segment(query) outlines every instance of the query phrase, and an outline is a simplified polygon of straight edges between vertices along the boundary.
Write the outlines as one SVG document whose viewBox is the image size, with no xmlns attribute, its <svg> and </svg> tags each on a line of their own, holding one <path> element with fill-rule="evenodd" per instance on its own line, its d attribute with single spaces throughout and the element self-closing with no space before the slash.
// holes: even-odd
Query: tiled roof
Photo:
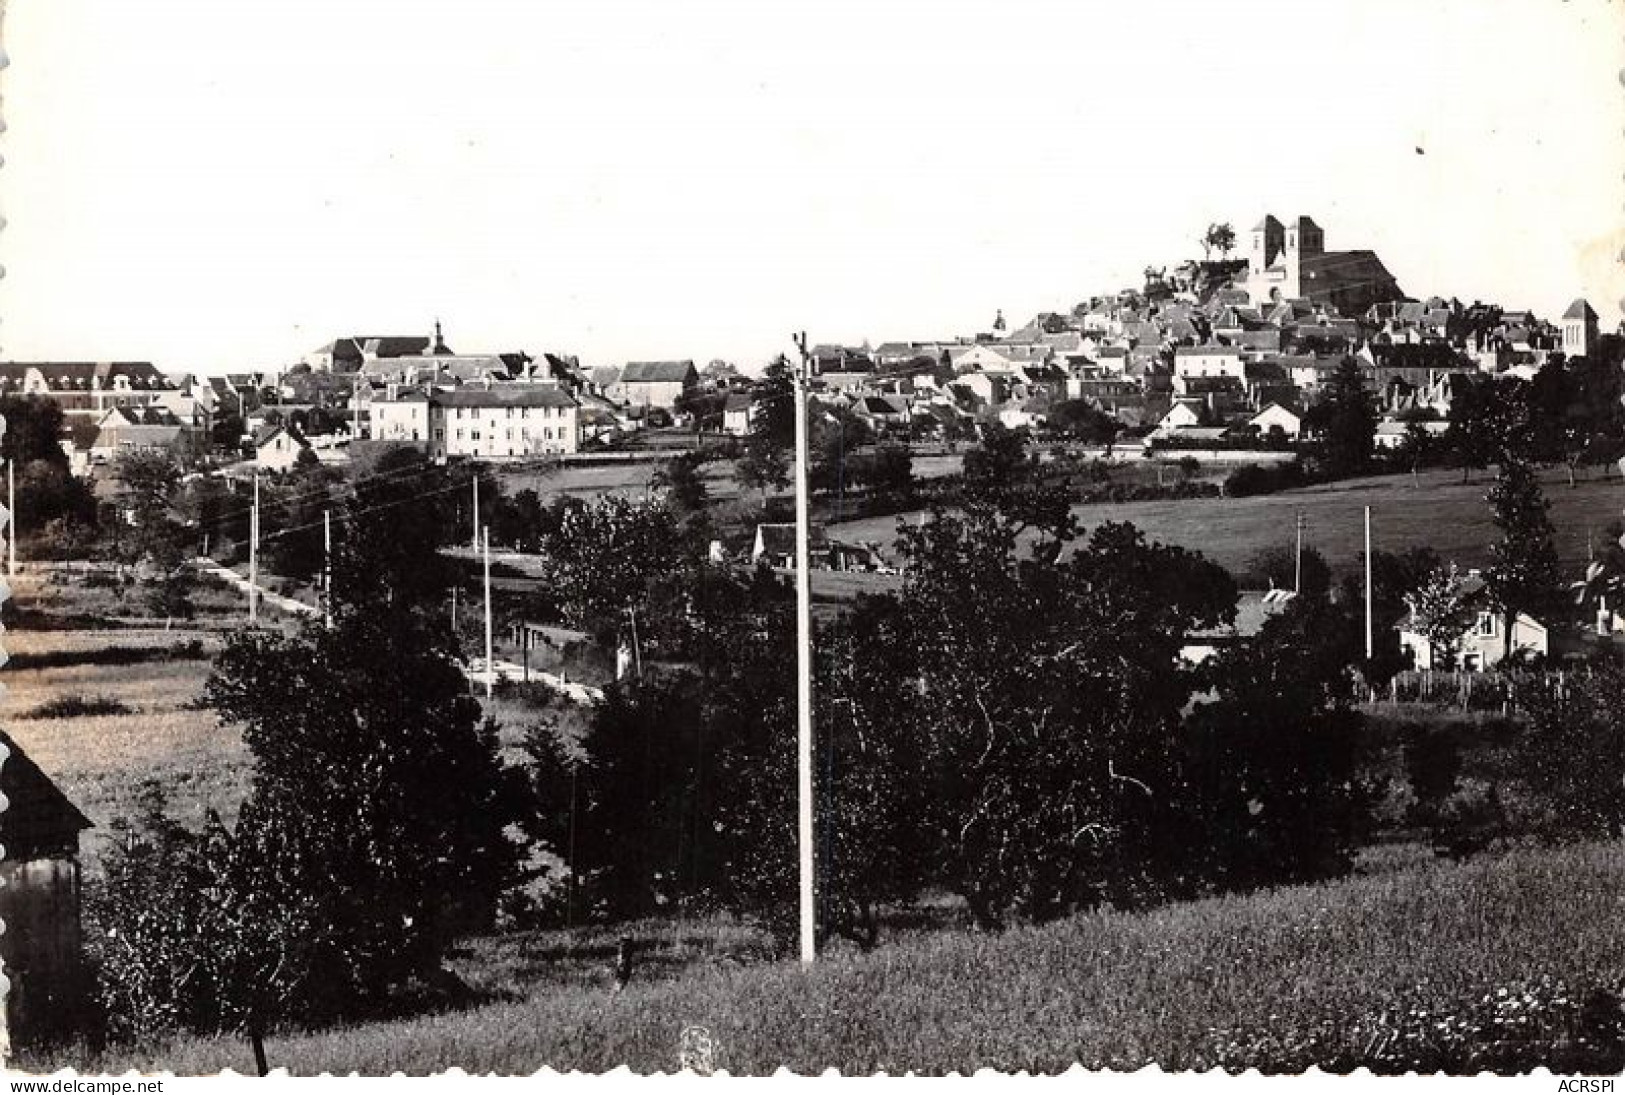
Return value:
<svg viewBox="0 0 1625 1095">
<path fill-rule="evenodd" d="M 451 390 L 434 392 L 430 397 L 431 404 L 452 407 L 574 407 L 579 406 L 572 397 L 557 387 L 542 385 L 517 384 L 485 386 L 471 385 Z"/>
<path fill-rule="evenodd" d="M 667 383 L 682 382 L 696 374 L 693 360 L 655 361 L 628 362 L 622 371 L 619 380 L 621 384 L 634 383 Z"/>
</svg>

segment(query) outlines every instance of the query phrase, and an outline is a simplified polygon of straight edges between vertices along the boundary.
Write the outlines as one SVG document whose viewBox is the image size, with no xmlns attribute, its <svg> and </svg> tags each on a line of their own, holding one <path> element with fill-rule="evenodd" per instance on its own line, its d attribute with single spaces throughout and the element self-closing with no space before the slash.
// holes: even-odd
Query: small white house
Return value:
<svg viewBox="0 0 1625 1095">
<path fill-rule="evenodd" d="M 1423 433 L 1435 440 L 1440 439 L 1448 430 L 1450 425 L 1447 421 L 1433 420 L 1426 420 L 1409 423 L 1393 419 L 1389 419 L 1379 423 L 1374 433 L 1373 441 L 1375 448 L 1383 450 L 1394 450 L 1402 448 L 1407 442 L 1412 424 L 1420 427 Z"/>
<path fill-rule="evenodd" d="M 255 464 L 261 469 L 271 471 L 285 471 L 295 466 L 301 453 L 310 446 L 304 439 L 283 425 L 272 425 L 264 428 L 255 436 Z"/>
<path fill-rule="evenodd" d="M 1301 432 L 1302 420 L 1299 414 L 1277 402 L 1272 402 L 1248 420 L 1248 425 L 1257 429 L 1262 436 L 1269 436 L 1272 432 L 1277 430 L 1289 440 L 1296 440 Z"/>
<path fill-rule="evenodd" d="M 1157 425 L 1158 432 L 1165 433 L 1201 426 L 1203 422 L 1203 412 L 1204 404 L 1199 400 L 1177 399 Z"/>
<path fill-rule="evenodd" d="M 723 431 L 731 436 L 740 437 L 748 436 L 752 430 L 753 408 L 753 398 L 747 393 L 733 393 L 728 396 L 725 402 L 723 413 Z"/>
<path fill-rule="evenodd" d="M 1505 649 L 1505 614 L 1487 607 L 1480 610 L 1474 623 L 1458 642 L 1456 648 L 1457 667 L 1467 671 L 1488 670 L 1502 660 Z M 1513 622 L 1512 649 L 1543 656 L 1549 652 L 1549 637 L 1547 628 L 1526 614 L 1519 613 Z M 1434 669 L 1433 650 L 1425 635 L 1412 628 L 1411 620 L 1400 624 L 1400 640 L 1402 648 L 1410 652 L 1416 669 Z"/>
</svg>

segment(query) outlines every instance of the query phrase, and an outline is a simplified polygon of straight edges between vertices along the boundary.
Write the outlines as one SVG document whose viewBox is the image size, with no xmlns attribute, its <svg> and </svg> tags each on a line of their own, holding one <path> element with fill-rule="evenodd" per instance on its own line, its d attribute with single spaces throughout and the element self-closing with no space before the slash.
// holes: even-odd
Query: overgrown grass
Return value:
<svg viewBox="0 0 1625 1095">
<path fill-rule="evenodd" d="M 18 717 L 26 719 L 61 719 L 133 714 L 133 709 L 118 698 L 105 695 L 75 694 L 62 695 L 39 704 L 20 713 Z"/>
<path fill-rule="evenodd" d="M 537 939 L 529 944 L 533 971 L 512 960 L 501 978 L 520 998 L 463 1011 L 269 1038 L 270 1064 L 296 1072 L 425 1073 L 457 1066 L 474 1072 L 528 1073 L 542 1066 L 600 1072 L 625 1063 L 640 1073 L 676 1069 L 683 1028 L 704 1025 L 716 1044 L 715 1067 L 761 1075 L 785 1065 L 798 1072 L 1029 1070 L 1051 1074 L 1079 1062 L 1090 1068 L 1135 1069 L 1154 1062 L 1169 1070 L 1253 1067 L 1294 1072 L 1312 1063 L 1382 1070 L 1574 1065 L 1573 1027 L 1580 1001 L 1593 988 L 1617 989 L 1625 972 L 1625 934 L 1617 930 L 1619 894 L 1625 891 L 1625 849 L 1611 844 L 1516 852 L 1454 866 L 1415 861 L 1333 883 L 1183 904 L 1145 913 L 1101 912 L 1045 927 L 989 935 L 958 931 L 911 936 L 868 954 L 837 950 L 809 971 L 785 962 L 737 967 L 699 957 L 679 976 L 639 979 L 617 994 L 601 979 L 551 977 L 560 959 Z M 171 1069 L 184 1075 L 250 1067 L 246 1044 L 228 1038 L 188 1038 L 166 1044 L 23 1061 L 24 1067 L 106 1071 Z"/>
</svg>

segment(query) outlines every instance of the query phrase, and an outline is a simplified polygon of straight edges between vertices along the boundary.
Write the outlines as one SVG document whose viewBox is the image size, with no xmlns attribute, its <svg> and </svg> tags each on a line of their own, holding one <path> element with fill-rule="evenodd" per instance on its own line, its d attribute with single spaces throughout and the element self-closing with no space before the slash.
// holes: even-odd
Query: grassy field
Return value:
<svg viewBox="0 0 1625 1095">
<path fill-rule="evenodd" d="M 96 626 L 135 627 L 164 627 L 166 619 L 155 616 L 141 585 L 116 586 L 109 584 L 107 574 L 97 574 L 94 579 L 71 564 L 29 563 L 10 582 L 13 606 L 51 618 L 70 621 L 97 620 Z M 195 611 L 191 619 L 173 623 L 193 629 L 228 630 L 240 625 L 245 613 L 243 596 L 219 582 L 205 579 L 196 583 L 189 595 Z"/>
<path fill-rule="evenodd" d="M 1496 535 L 1484 497 L 1493 477 L 1481 472 L 1469 484 L 1461 484 L 1459 471 L 1425 472 L 1415 484 L 1408 475 L 1357 479 L 1256 497 L 1173 500 L 1079 506 L 1073 510 L 1085 530 L 1106 521 L 1131 521 L 1152 539 L 1196 549 L 1232 571 L 1239 571 L 1260 548 L 1291 545 L 1294 515 L 1301 512 L 1308 521 L 1306 543 L 1320 551 L 1335 572 L 1352 573 L 1362 546 L 1363 507 L 1372 506 L 1374 548 L 1394 552 L 1415 545 L 1430 545 L 1444 557 L 1467 567 L 1484 566 Z M 1586 560 L 1588 530 L 1600 537 L 1602 527 L 1625 512 L 1625 487 L 1618 479 L 1586 478 L 1570 490 L 1560 469 L 1543 474 L 1564 572 L 1577 577 Z M 831 525 L 830 533 L 838 539 L 892 544 L 899 517 L 885 516 Z"/>
<path fill-rule="evenodd" d="M 1610 844 L 1514 853 L 1455 866 L 1403 855 L 1336 883 L 1184 904 L 1145 913 L 1101 912 L 1045 927 L 991 935 L 963 932 L 908 935 L 867 954 L 839 950 L 808 972 L 786 962 L 738 966 L 715 959 L 724 938 L 648 943 L 647 975 L 616 994 L 600 969 L 605 940 L 585 941 L 597 964 L 572 962 L 559 935 L 507 941 L 502 981 L 513 997 L 466 1010 L 315 1033 L 284 1032 L 267 1040 L 271 1065 L 297 1072 L 423 1073 L 458 1066 L 471 1072 L 526 1073 L 543 1066 L 599 1072 L 623 1064 L 643 1073 L 676 1068 L 683 1028 L 703 1025 L 715 1044 L 714 1066 L 738 1074 L 764 1074 L 783 1065 L 803 1074 L 833 1067 L 848 1073 L 997 1069 L 1058 1072 L 1078 1061 L 1091 1068 L 1135 1069 L 1154 1062 L 1169 1070 L 1253 1066 L 1271 1071 L 1370 1064 L 1378 1070 L 1532 1066 L 1555 1060 L 1582 996 L 1594 986 L 1618 987 L 1625 972 L 1625 934 L 1617 931 L 1618 895 L 1625 890 L 1625 849 Z M 103 1071 L 172 1069 L 184 1075 L 250 1067 L 246 1044 L 236 1039 L 206 1038 L 22 1064 Z"/>
<path fill-rule="evenodd" d="M 209 668 L 206 659 L 152 661 L 129 665 L 86 664 L 34 670 L 8 668 L 0 672 L 6 691 L 0 702 L 0 724 L 96 826 L 81 839 L 85 862 L 93 868 L 114 817 L 131 815 L 141 779 L 159 779 L 170 792 L 172 809 L 190 824 L 200 821 L 206 808 L 218 809 L 227 819 L 233 816 L 247 785 L 248 758 L 238 734 L 219 728 L 213 711 L 195 706 Z M 203 639 L 205 653 L 219 648 L 219 634 L 201 631 L 129 630 L 110 631 L 6 632 L 4 645 L 10 654 L 67 650 L 91 652 L 114 646 L 169 646 L 192 639 Z M 46 702 L 70 696 L 115 697 L 131 710 L 126 714 L 55 718 L 19 718 Z"/>
<path fill-rule="evenodd" d="M 560 496 L 573 496 L 588 500 L 610 494 L 640 497 L 654 490 L 653 481 L 661 466 L 661 461 L 649 460 L 600 465 L 567 465 L 544 471 L 496 468 L 505 492 L 511 494 L 527 489 L 535 490 L 545 503 Z M 704 466 L 703 474 L 709 494 L 714 499 L 724 501 L 739 497 L 739 488 L 732 475 L 731 466 L 723 462 L 713 462 Z"/>
</svg>

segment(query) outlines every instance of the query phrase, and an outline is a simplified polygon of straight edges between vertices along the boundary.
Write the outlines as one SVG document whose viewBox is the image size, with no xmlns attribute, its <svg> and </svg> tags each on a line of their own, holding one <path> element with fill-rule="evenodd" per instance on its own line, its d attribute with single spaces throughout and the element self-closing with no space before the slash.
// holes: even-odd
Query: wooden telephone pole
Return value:
<svg viewBox="0 0 1625 1095">
<path fill-rule="evenodd" d="M 249 618 L 250 626 L 257 626 L 258 614 L 258 594 L 257 579 L 258 549 L 260 534 L 260 499 L 259 478 L 256 473 L 253 480 L 253 497 L 250 526 L 249 579 Z"/>
<path fill-rule="evenodd" d="M 1294 593 L 1301 594 L 1303 541 L 1306 524 L 1306 519 L 1300 511 L 1295 518 L 1296 539 Z"/>
<path fill-rule="evenodd" d="M 493 630 L 489 531 L 487 526 L 482 531 L 481 544 L 483 556 L 484 606 L 484 633 L 486 684 L 486 696 L 489 700 L 494 694 L 495 672 L 493 658 Z"/>
<path fill-rule="evenodd" d="M 807 386 L 810 379 L 812 360 L 805 331 L 794 336 L 802 362 L 794 372 L 796 528 L 795 560 L 796 580 L 797 659 L 799 906 L 800 961 L 808 965 L 816 960 L 816 923 L 813 792 L 812 643 L 810 604 L 810 536 L 808 467 Z"/>
</svg>

